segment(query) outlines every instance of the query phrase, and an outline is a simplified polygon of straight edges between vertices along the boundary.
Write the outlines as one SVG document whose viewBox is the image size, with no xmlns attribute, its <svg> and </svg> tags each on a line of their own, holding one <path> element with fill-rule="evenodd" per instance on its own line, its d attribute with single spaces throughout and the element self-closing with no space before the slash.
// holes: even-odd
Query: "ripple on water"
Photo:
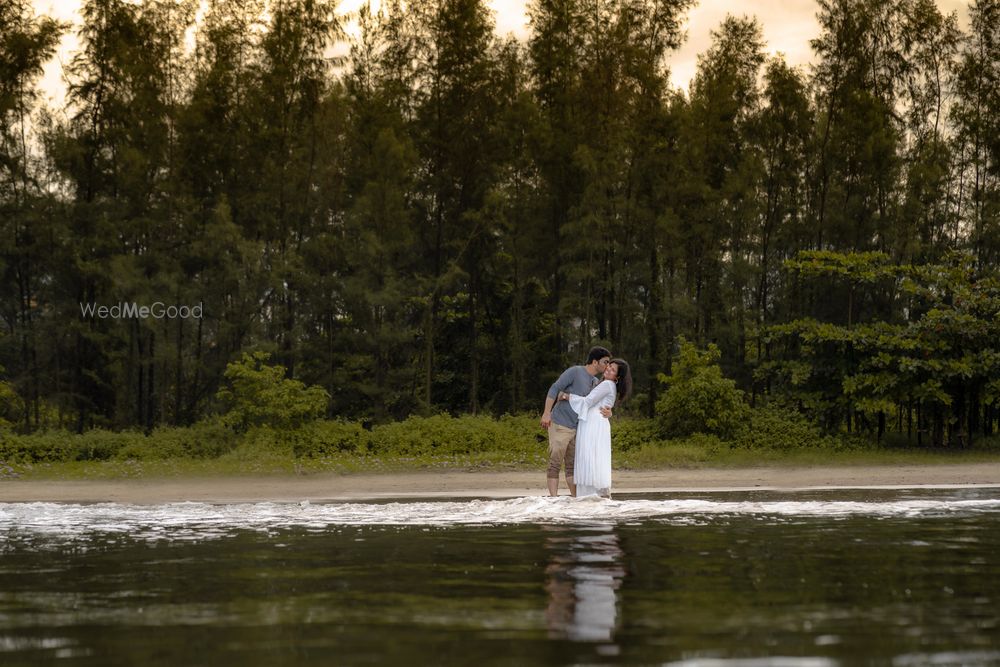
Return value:
<svg viewBox="0 0 1000 667">
<path fill-rule="evenodd" d="M 293 527 L 308 530 L 324 530 L 338 526 L 420 526 L 499 525 L 532 523 L 567 524 L 624 524 L 650 520 L 679 524 L 697 524 L 722 517 L 745 517 L 777 522 L 819 517 L 836 519 L 856 516 L 913 518 L 972 515 L 988 512 L 1000 512 L 1000 498 L 928 498 L 866 501 L 809 499 L 737 500 L 706 498 L 673 498 L 602 500 L 539 496 L 498 500 L 368 503 L 263 503 L 219 504 L 186 502 L 157 505 L 34 503 L 0 503 L 0 533 L 70 538 L 76 535 L 120 535 L 152 541 L 223 537 L 242 530 L 271 531 Z"/>
</svg>

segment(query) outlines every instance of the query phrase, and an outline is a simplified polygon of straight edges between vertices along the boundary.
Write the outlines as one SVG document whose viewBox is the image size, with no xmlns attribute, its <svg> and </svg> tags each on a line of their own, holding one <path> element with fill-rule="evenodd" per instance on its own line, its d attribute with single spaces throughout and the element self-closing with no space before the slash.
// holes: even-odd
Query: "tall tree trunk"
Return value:
<svg viewBox="0 0 1000 667">
<path fill-rule="evenodd" d="M 649 359 L 647 367 L 649 399 L 647 405 L 647 416 L 651 418 L 655 416 L 655 406 L 658 399 L 659 382 L 657 375 L 659 368 L 661 351 L 662 297 L 658 247 L 653 236 L 654 232 L 651 228 L 649 239 L 650 248 L 648 257 L 649 283 L 649 298 L 647 318 L 647 340 Z"/>
<path fill-rule="evenodd" d="M 480 365 L 478 346 L 478 301 L 479 279 L 479 263 L 474 259 L 472 263 L 472 268 L 470 274 L 470 303 L 469 314 L 470 320 L 469 325 L 470 347 L 470 377 L 469 410 L 474 415 L 478 413 L 479 405 L 479 379 Z"/>
<path fill-rule="evenodd" d="M 176 349 L 175 395 L 174 400 L 173 425 L 177 426 L 181 424 L 182 418 L 183 392 L 183 330 L 184 318 L 178 317 Z"/>
</svg>

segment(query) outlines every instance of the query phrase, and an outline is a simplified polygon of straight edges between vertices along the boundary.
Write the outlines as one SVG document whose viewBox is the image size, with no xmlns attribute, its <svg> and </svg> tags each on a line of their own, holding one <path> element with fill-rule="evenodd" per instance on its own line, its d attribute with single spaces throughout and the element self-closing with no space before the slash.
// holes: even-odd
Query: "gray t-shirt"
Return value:
<svg viewBox="0 0 1000 667">
<path fill-rule="evenodd" d="M 590 374 L 584 366 L 573 366 L 564 371 L 550 388 L 547 395 L 550 398 L 555 399 L 561 391 L 586 397 L 599 382 L 598 378 Z M 577 429 L 578 416 L 572 409 L 567 401 L 558 401 L 553 408 L 551 414 L 553 422 L 568 428 Z"/>
</svg>

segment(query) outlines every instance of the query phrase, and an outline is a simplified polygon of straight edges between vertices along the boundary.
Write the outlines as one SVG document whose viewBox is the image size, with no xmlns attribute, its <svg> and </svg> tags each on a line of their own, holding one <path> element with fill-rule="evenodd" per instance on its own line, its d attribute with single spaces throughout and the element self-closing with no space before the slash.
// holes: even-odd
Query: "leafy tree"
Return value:
<svg viewBox="0 0 1000 667">
<path fill-rule="evenodd" d="M 51 57 L 66 26 L 50 18 L 34 16 L 30 3 L 22 0 L 1 0 L 0 5 L 0 286 L 0 317 L 8 330 L 16 334 L 0 341 L 0 358 L 13 370 L 14 384 L 5 386 L 5 393 L 19 386 L 30 408 L 16 412 L 24 427 L 38 426 L 43 392 L 47 391 L 43 369 L 45 326 L 39 308 L 40 302 L 49 300 L 44 283 L 52 251 L 49 239 L 57 236 L 58 225 L 48 222 L 52 199 L 44 191 L 44 166 L 37 153 L 37 139 L 33 138 L 31 119 L 37 108 L 38 92 L 37 81 L 46 60 Z"/>
<path fill-rule="evenodd" d="M 933 445 L 968 444 L 976 431 L 991 432 L 993 418 L 991 410 L 996 398 L 996 376 L 1000 354 L 996 349 L 1000 308 L 997 270 L 980 270 L 970 255 L 951 254 L 940 265 L 895 265 L 883 254 L 851 255 L 832 253 L 810 253 L 787 264 L 801 275 L 829 283 L 832 279 L 847 278 L 860 296 L 889 282 L 898 300 L 908 304 L 901 319 L 875 318 L 865 322 L 835 324 L 807 318 L 769 328 L 768 335 L 782 344 L 778 359 L 761 364 L 760 372 L 769 375 L 776 395 L 792 398 L 802 408 L 823 420 L 828 429 L 835 430 L 839 423 L 885 434 L 888 417 L 896 413 L 898 430 L 902 430 L 905 410 L 908 434 L 913 435 L 913 409 L 917 411 L 916 426 L 918 443 L 927 432 Z"/>
<path fill-rule="evenodd" d="M 26 411 L 24 402 L 8 381 L 0 380 L 0 431 L 9 429 L 19 423 L 26 420 L 25 415 Z M 0 367 L 0 373 L 4 372 L 3 367 Z"/>
<path fill-rule="evenodd" d="M 321 305 L 323 338 L 308 348 L 311 364 L 324 363 L 337 373 L 327 372 L 333 413 L 360 414 L 382 420 L 390 416 L 403 417 L 417 407 L 419 349 L 416 335 L 421 316 L 417 281 L 419 260 L 411 251 L 416 240 L 412 205 L 417 156 L 411 135 L 413 19 L 396 3 L 385 3 L 376 14 L 366 5 L 359 12 L 360 34 L 351 44 L 351 69 L 344 82 L 343 156 L 350 169 L 339 164 L 338 191 L 327 194 L 332 216 L 336 205 L 344 209 L 342 226 L 307 246 L 306 263 L 313 267 L 323 288 L 315 297 L 320 301 L 332 294 Z"/>
<path fill-rule="evenodd" d="M 224 375 L 227 385 L 218 391 L 216 397 L 227 408 L 222 420 L 226 425 L 240 431 L 256 426 L 268 426 L 278 429 L 292 428 L 323 416 L 329 396 L 323 388 L 314 385 L 307 387 L 302 381 L 286 378 L 286 370 L 283 366 L 266 364 L 271 354 L 259 351 L 251 353 L 244 353 L 239 361 L 228 364 Z"/>
<path fill-rule="evenodd" d="M 296 341 L 302 337 L 305 320 L 302 302 L 307 298 L 312 278 L 303 265 L 303 247 L 327 231 L 320 216 L 321 202 L 315 193 L 320 174 L 330 174 L 326 167 L 341 156 L 335 151 L 323 154 L 320 147 L 336 148 L 337 143 L 324 143 L 326 113 L 341 105 L 340 95 L 329 95 L 331 63 L 324 53 L 340 34 L 340 21 L 336 13 L 336 3 L 325 0 L 297 0 L 269 4 L 269 22 L 261 37 L 249 69 L 253 85 L 248 92 L 248 128 L 255 138 L 247 146 L 247 160 L 242 169 L 250 187 L 242 191 L 241 214 L 235 221 L 243 226 L 245 236 L 263 242 L 263 270 L 269 282 L 262 296 L 262 307 L 274 314 L 267 320 L 263 334 L 277 345 L 279 357 L 293 373 L 299 356 Z"/>
<path fill-rule="evenodd" d="M 743 304 L 750 299 L 751 280 L 750 259 L 752 251 L 751 234 L 759 215 L 756 183 L 760 165 L 757 148 L 749 139 L 750 130 L 759 112 L 760 92 L 757 83 L 760 68 L 764 61 L 761 27 L 757 20 L 729 16 L 714 34 L 711 48 L 701 56 L 686 112 L 683 142 L 684 171 L 681 177 L 678 212 L 687 225 L 683 233 L 688 298 L 694 309 L 694 333 L 699 341 L 718 340 L 731 358 L 743 359 L 747 325 Z"/>
<path fill-rule="evenodd" d="M 970 230 L 969 245 L 983 267 L 994 265 L 1000 257 L 1000 140 L 1000 121 L 996 112 L 1000 105 L 1000 3 L 995 0 L 977 0 L 970 5 L 971 33 L 964 40 L 956 67 L 956 98 L 951 110 L 952 121 L 955 126 L 959 175 L 957 193 L 959 224 L 965 224 Z"/>
<path fill-rule="evenodd" d="M 787 300 L 790 294 L 777 291 L 782 287 L 780 268 L 784 260 L 811 246 L 810 232 L 808 226 L 808 193 L 807 186 L 810 137 L 815 114 L 808 98 L 807 83 L 801 73 L 791 68 L 779 57 L 768 62 L 764 76 L 763 106 L 758 117 L 749 130 L 759 151 L 762 177 L 758 186 L 761 209 L 758 216 L 759 226 L 751 231 L 749 238 L 757 242 L 753 253 L 756 272 L 754 299 L 757 327 L 764 326 L 781 318 L 780 309 L 788 307 Z M 762 354 L 758 337 L 757 358 Z"/>
<path fill-rule="evenodd" d="M 237 0 L 198 7 L 194 0 L 87 0 L 79 50 L 70 67 L 67 114 L 51 114 L 38 106 L 34 82 L 62 27 L 33 15 L 24 0 L 0 0 L 0 273 L 0 320 L 9 334 L 0 341 L 0 360 L 26 409 L 17 414 L 26 430 L 53 420 L 80 428 L 194 423 L 210 409 L 229 362 L 248 349 L 269 349 L 293 377 L 327 390 L 326 414 L 389 420 L 416 412 L 533 410 L 553 374 L 597 341 L 630 359 L 640 391 L 635 409 L 655 415 L 677 336 L 718 347 L 717 365 L 758 401 L 799 409 L 834 431 L 910 430 L 935 442 L 963 442 L 996 423 L 987 316 L 998 249 L 997 2 L 976 0 L 967 36 L 930 0 L 820 0 L 816 67 L 806 72 L 765 56 L 762 26 L 754 18 L 730 16 L 717 28 L 688 91 L 671 89 L 667 58 L 682 41 L 681 23 L 690 0 L 532 0 L 527 43 L 498 38 L 485 0 L 373 3 L 358 10 L 359 32 L 347 57 L 329 55 L 344 37 L 334 1 Z M 84 319 L 79 303 L 153 302 L 202 303 L 204 319 L 162 321 Z M 976 265 L 949 250 L 972 251 Z"/>
<path fill-rule="evenodd" d="M 952 81 L 951 70 L 960 42 L 957 13 L 944 16 L 932 0 L 918 0 L 904 5 L 903 51 L 907 58 L 906 91 L 899 104 L 903 107 L 906 144 L 904 151 L 905 192 L 902 196 L 894 254 L 904 261 L 935 261 L 947 247 L 956 247 L 957 239 L 954 233 L 955 212 L 949 199 L 954 175 L 952 149 L 948 143 L 944 124 Z"/>
<path fill-rule="evenodd" d="M 695 344 L 680 337 L 678 341 L 679 351 L 670 375 L 660 375 L 660 381 L 667 385 L 667 389 L 657 405 L 657 413 L 663 434 L 669 437 L 682 437 L 697 433 L 716 435 L 724 439 L 731 439 L 743 428 L 750 409 L 743 400 L 743 392 L 737 389 L 733 380 L 725 378 L 719 365 L 720 353 L 719 348 L 710 343 L 705 351 L 699 350 Z"/>
<path fill-rule="evenodd" d="M 422 398 L 427 407 L 436 402 L 436 395 L 448 407 L 476 412 L 480 406 L 484 348 L 480 332 L 483 325 L 483 309 L 490 287 L 481 269 L 494 237 L 481 210 L 493 181 L 492 163 L 499 143 L 494 129 L 498 111 L 497 100 L 490 87 L 493 50 L 493 20 L 483 0 L 439 0 L 412 6 L 418 37 L 415 51 L 417 98 L 415 121 L 415 143 L 420 161 L 417 202 L 418 246 L 424 259 L 422 291 L 427 304 L 422 327 L 424 376 Z"/>
<path fill-rule="evenodd" d="M 528 40 L 529 67 L 532 96 L 538 108 L 538 119 L 529 138 L 535 165 L 543 185 L 540 194 L 540 235 L 537 243 L 542 247 L 557 249 L 562 247 L 570 209 L 579 198 L 580 173 L 574 157 L 577 147 L 584 139 L 578 119 L 584 112 L 585 102 L 580 93 L 580 78 L 579 67 L 583 41 L 582 29 L 584 5 L 580 0 L 537 0 L 528 4 L 528 15 L 532 30 Z M 549 251 L 541 257 L 540 274 L 549 297 L 547 308 L 554 313 L 550 354 L 564 355 L 566 347 L 565 335 L 571 318 L 561 311 L 560 305 L 563 301 L 565 276 L 558 252 Z"/>
<path fill-rule="evenodd" d="M 877 249 L 885 251 L 893 245 L 895 199 L 900 173 L 899 147 L 902 131 L 896 110 L 896 99 L 904 85 L 907 64 L 899 36 L 903 33 L 901 4 L 895 0 L 820 0 L 819 20 L 822 32 L 811 44 L 819 59 L 815 77 L 818 93 L 817 180 L 814 204 L 815 249 L 864 251 Z"/>
<path fill-rule="evenodd" d="M 178 244 L 184 249 L 180 264 L 181 280 L 190 298 L 203 304 L 205 316 L 190 331 L 178 330 L 174 419 L 181 423 L 193 423 L 203 414 L 220 383 L 227 361 L 261 336 L 259 304 L 268 286 L 263 264 L 263 241 L 248 235 L 248 191 L 256 186 L 247 173 L 254 136 L 248 103 L 254 83 L 251 66 L 258 60 L 256 35 L 263 23 L 264 2 L 244 0 L 211 4 L 195 34 L 195 50 L 188 69 L 190 81 L 185 102 L 177 112 L 174 167 L 168 187 L 178 213 Z"/>
<path fill-rule="evenodd" d="M 89 0 L 81 9 L 85 20 L 80 32 L 83 48 L 70 65 L 68 95 L 72 114 L 67 122 L 52 131 L 49 153 L 73 196 L 67 211 L 74 242 L 67 246 L 54 281 L 70 298 L 57 306 L 58 317 L 70 324 L 57 352 L 68 372 L 68 391 L 78 430 L 91 423 L 140 424 L 149 429 L 161 418 L 171 375 L 163 371 L 170 333 L 154 322 L 98 320 L 83 320 L 78 305 L 137 300 L 150 304 L 158 299 L 169 301 L 176 295 L 175 266 L 166 250 L 176 238 L 171 199 L 160 197 L 170 167 L 172 107 L 176 96 L 176 67 L 182 36 L 194 15 L 193 4 L 148 2 L 140 6 L 118 0 Z"/>
<path fill-rule="evenodd" d="M 670 229 L 678 218 L 663 209 L 668 201 L 676 130 L 671 121 L 668 54 L 681 43 L 680 17 L 690 3 L 683 0 L 668 2 L 546 0 L 530 4 L 529 15 L 533 29 L 528 45 L 531 88 L 539 112 L 529 141 L 540 178 L 538 244 L 549 250 L 539 267 L 553 312 L 552 352 L 569 359 L 568 351 L 585 349 L 593 339 L 615 341 L 619 348 L 631 350 L 641 384 L 643 374 L 653 377 L 666 350 L 669 290 L 664 288 L 666 248 L 671 248 Z M 645 259 L 640 267 L 633 259 L 640 254 Z"/>
<path fill-rule="evenodd" d="M 50 18 L 34 16 L 29 2 L 22 0 L 1 0 L 0 5 L 0 147 L 4 179 L 2 183 L 4 198 L 16 205 L 20 203 L 19 198 L 27 197 L 34 175 L 30 167 L 29 118 L 38 99 L 36 80 L 42 73 L 45 62 L 54 52 L 65 26 Z"/>
</svg>

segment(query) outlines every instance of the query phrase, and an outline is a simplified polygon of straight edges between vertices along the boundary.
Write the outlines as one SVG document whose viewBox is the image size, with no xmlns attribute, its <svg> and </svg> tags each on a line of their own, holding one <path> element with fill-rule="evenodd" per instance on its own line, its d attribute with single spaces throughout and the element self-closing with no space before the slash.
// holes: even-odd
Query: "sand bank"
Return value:
<svg viewBox="0 0 1000 667">
<path fill-rule="evenodd" d="M 345 475 L 325 474 L 290 476 L 175 478 L 124 480 L 0 480 L 0 502 L 116 502 L 141 504 L 189 501 L 222 503 L 323 501 L 460 497 L 484 497 L 499 498 L 546 494 L 544 472 L 540 471 L 445 471 Z M 656 471 L 615 471 L 614 493 L 837 488 L 949 486 L 1000 486 L 1000 463 L 971 463 L 935 465 L 816 467 L 772 467 L 725 469 L 672 469 Z M 563 483 L 561 493 L 567 493 Z"/>
</svg>

